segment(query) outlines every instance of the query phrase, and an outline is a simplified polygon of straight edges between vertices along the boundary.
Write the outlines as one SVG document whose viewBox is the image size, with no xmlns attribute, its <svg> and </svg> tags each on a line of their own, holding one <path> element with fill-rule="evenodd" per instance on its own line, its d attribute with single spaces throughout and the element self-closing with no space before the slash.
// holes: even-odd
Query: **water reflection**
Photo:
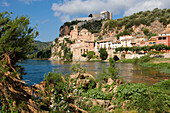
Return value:
<svg viewBox="0 0 170 113">
<path fill-rule="evenodd" d="M 43 74 L 53 71 L 54 69 L 57 70 L 58 73 L 62 73 L 64 75 L 71 73 L 70 69 L 72 65 L 76 63 L 77 62 L 69 62 L 57 61 L 39 60 L 26 60 L 19 63 L 19 64 L 24 66 L 27 74 L 22 78 L 25 80 L 30 80 L 26 82 L 30 85 L 31 85 L 35 83 L 40 83 L 44 78 Z M 123 78 L 128 82 L 139 83 L 146 83 L 150 85 L 151 85 L 164 79 L 169 79 L 170 77 L 170 76 L 161 74 L 158 72 L 150 68 L 143 68 L 137 65 L 134 65 L 130 63 L 117 63 L 116 66 L 119 70 L 119 76 Z M 92 74 L 93 75 L 98 75 L 102 70 L 102 66 L 103 64 L 106 68 L 110 65 L 109 64 L 108 62 L 78 62 L 82 65 L 81 66 L 86 68 L 88 73 Z"/>
</svg>

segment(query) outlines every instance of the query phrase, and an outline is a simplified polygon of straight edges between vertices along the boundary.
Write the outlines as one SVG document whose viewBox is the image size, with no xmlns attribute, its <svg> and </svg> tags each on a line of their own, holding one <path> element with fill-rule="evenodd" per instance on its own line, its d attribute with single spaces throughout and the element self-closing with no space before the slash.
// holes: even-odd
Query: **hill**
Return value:
<svg viewBox="0 0 170 113">
<path fill-rule="evenodd" d="M 51 49 L 52 41 L 48 42 L 43 42 L 36 40 L 35 40 L 33 44 L 35 47 L 36 48 L 34 52 L 29 54 L 28 57 L 29 59 L 33 59 L 35 58 L 38 59 L 36 58 L 41 59 L 47 59 L 51 57 Z"/>
<path fill-rule="evenodd" d="M 167 25 L 170 24 L 170 9 L 160 9 L 156 8 L 152 11 L 141 11 L 130 16 L 126 16 L 122 18 L 115 20 L 109 20 L 103 21 L 102 34 L 105 35 L 109 32 L 112 32 L 119 37 L 119 36 L 126 35 L 133 35 L 141 37 L 150 37 L 153 35 L 157 35 L 155 34 L 161 33 L 166 30 Z M 165 31 L 168 32 L 170 31 Z M 145 32 L 146 31 L 148 32 Z"/>
<path fill-rule="evenodd" d="M 43 42 L 36 40 L 35 40 L 33 45 L 37 47 L 35 48 L 39 51 L 40 50 L 42 50 L 46 48 L 52 44 L 52 41 L 47 42 Z"/>
<path fill-rule="evenodd" d="M 154 10 L 150 11 L 141 11 L 137 13 L 135 13 L 129 16 L 125 16 L 125 17 L 114 20 L 105 20 L 88 22 L 84 22 L 76 21 L 68 22 L 64 23 L 64 25 L 60 27 L 60 36 L 69 35 L 70 35 L 70 31 L 74 28 L 71 27 L 74 25 L 78 25 L 80 30 L 84 28 L 93 33 L 99 33 L 102 35 L 100 36 L 108 37 L 108 36 L 111 32 L 113 36 L 117 36 L 119 39 L 119 36 L 126 35 L 134 35 L 138 37 L 144 37 L 149 38 L 152 36 L 156 35 L 157 33 L 161 33 L 164 31 L 165 31 L 169 33 L 170 31 L 168 30 L 166 31 L 166 27 L 170 24 L 170 9 L 161 9 L 155 8 Z M 84 24 L 81 24 L 82 23 Z"/>
</svg>

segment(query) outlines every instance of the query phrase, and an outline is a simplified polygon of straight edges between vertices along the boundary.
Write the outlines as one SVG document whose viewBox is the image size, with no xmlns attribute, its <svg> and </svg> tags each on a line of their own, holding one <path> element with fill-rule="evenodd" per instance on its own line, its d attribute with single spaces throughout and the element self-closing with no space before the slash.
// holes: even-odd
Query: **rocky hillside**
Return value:
<svg viewBox="0 0 170 113">
<path fill-rule="evenodd" d="M 103 21 L 103 23 L 101 33 L 103 35 L 108 35 L 110 34 L 115 35 L 118 37 L 124 35 L 134 35 L 138 37 L 150 37 L 159 33 L 170 33 L 169 25 L 170 23 L 170 9 L 160 9 L 156 8 L 152 11 L 148 11 L 135 13 L 133 15 L 122 18 L 115 20 L 111 20 Z"/>
<path fill-rule="evenodd" d="M 132 14 L 134 15 L 124 17 L 116 20 L 107 20 L 91 22 L 82 22 L 78 21 L 66 22 L 60 29 L 60 36 L 69 35 L 71 30 L 73 29 L 72 26 L 73 25 L 78 25 L 80 30 L 84 28 L 88 29 L 90 32 L 95 33 L 100 33 L 102 37 L 103 35 L 104 37 L 117 36 L 119 39 L 119 36 L 126 35 L 134 35 L 138 37 L 145 37 L 149 38 L 159 33 L 165 33 L 163 32 L 170 33 L 170 9 L 160 9 L 156 8 L 152 11 L 147 11 L 143 12 L 143 11 L 136 13 Z"/>
</svg>

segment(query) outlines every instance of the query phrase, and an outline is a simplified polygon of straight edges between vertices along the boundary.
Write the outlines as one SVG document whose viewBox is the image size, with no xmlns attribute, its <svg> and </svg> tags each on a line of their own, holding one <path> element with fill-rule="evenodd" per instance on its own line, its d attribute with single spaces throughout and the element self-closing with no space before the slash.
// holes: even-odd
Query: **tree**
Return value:
<svg viewBox="0 0 170 113">
<path fill-rule="evenodd" d="M 106 60 L 108 56 L 108 54 L 106 50 L 106 48 L 100 48 L 99 53 L 100 53 L 100 57 L 102 60 Z"/>
<path fill-rule="evenodd" d="M 93 56 L 94 54 L 95 56 L 95 52 L 93 51 L 89 51 L 87 54 L 88 59 L 90 60 Z"/>
<path fill-rule="evenodd" d="M 149 33 L 149 29 L 145 28 L 143 31 L 146 36 L 148 36 Z"/>
<path fill-rule="evenodd" d="M 36 109 L 36 104 L 32 100 L 30 92 L 31 88 L 26 86 L 22 80 L 22 75 L 24 74 L 23 69 L 22 67 L 17 65 L 16 63 L 20 60 L 26 59 L 27 58 L 27 54 L 31 52 L 33 49 L 33 40 L 38 34 L 39 33 L 33 29 L 36 29 L 29 26 L 30 23 L 28 18 L 24 16 L 14 18 L 16 19 L 11 19 L 11 14 L 13 13 L 4 12 L 0 14 L 0 106 L 2 106 L 2 111 L 7 112 L 14 112 L 20 111 L 21 113 L 21 109 L 24 110 L 32 112 Z"/>
<path fill-rule="evenodd" d="M 90 13 L 88 17 L 93 17 L 92 13 L 91 15 Z"/>
<path fill-rule="evenodd" d="M 8 66 L 14 71 L 16 71 L 15 70 L 13 66 L 20 60 L 22 60 L 27 58 L 27 54 L 31 52 L 33 49 L 33 44 L 32 46 L 33 40 L 38 34 L 39 33 L 35 31 L 34 28 L 29 27 L 30 21 L 29 23 L 29 18 L 24 17 L 26 16 L 22 16 L 19 18 L 17 17 L 13 20 L 11 20 L 11 16 L 10 18 L 11 13 L 3 12 L 5 13 L 0 13 L 0 27 L 1 25 L 0 34 L 0 60 L 5 61 L 6 61 Z"/>
</svg>

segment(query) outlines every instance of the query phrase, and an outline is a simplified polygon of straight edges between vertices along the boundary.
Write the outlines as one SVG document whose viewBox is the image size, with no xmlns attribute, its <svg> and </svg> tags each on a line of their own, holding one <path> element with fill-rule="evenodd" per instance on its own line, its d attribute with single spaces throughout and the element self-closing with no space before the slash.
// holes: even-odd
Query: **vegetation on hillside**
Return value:
<svg viewBox="0 0 170 113">
<path fill-rule="evenodd" d="M 160 21 L 164 25 L 170 24 L 170 9 L 160 9 L 156 8 L 152 11 L 141 11 L 137 13 L 135 13 L 129 16 L 126 16 L 122 18 L 115 20 L 107 20 L 104 26 L 103 31 L 104 29 L 103 34 L 107 33 L 107 31 L 110 31 L 115 30 L 117 34 L 118 40 L 119 38 L 119 36 L 128 35 L 130 35 L 133 31 L 132 26 L 138 26 L 142 24 L 148 26 L 150 26 L 152 22 L 154 22 L 156 20 Z M 146 36 L 150 37 L 155 35 L 155 34 L 151 32 L 146 29 L 143 30 L 145 31 L 143 31 Z M 123 28 L 121 27 L 124 26 L 125 26 L 125 30 L 121 32 L 118 31 Z"/>
<path fill-rule="evenodd" d="M 33 44 L 35 47 L 34 51 L 31 53 L 29 53 L 28 58 L 31 59 L 49 59 L 51 56 L 51 48 L 52 42 L 45 42 L 35 41 Z"/>
<path fill-rule="evenodd" d="M 117 22 L 118 27 L 120 27 L 124 25 L 125 25 L 126 30 L 127 29 L 130 28 L 134 25 L 138 26 L 138 25 L 142 24 L 145 25 L 150 26 L 150 25 L 153 21 L 158 20 L 165 25 L 170 24 L 170 9 L 160 9 L 156 8 L 152 11 L 141 11 L 137 13 L 132 14 L 134 15 L 123 17 L 125 18 L 117 19 L 118 22 Z"/>
<path fill-rule="evenodd" d="M 59 56 L 60 59 L 66 61 L 72 61 L 73 53 L 72 54 L 70 47 L 69 49 L 69 45 L 74 43 L 76 42 L 69 40 L 71 39 L 65 38 L 62 43 L 59 43 L 58 38 L 56 38 L 55 41 L 55 45 L 54 46 L 56 47 L 53 47 L 57 49 L 60 48 L 58 52 L 52 54 L 55 55 Z"/>
<path fill-rule="evenodd" d="M 33 53 L 34 54 L 29 54 L 28 57 L 28 59 L 49 59 L 51 56 L 51 46 L 48 47 L 43 49 Z"/>
<path fill-rule="evenodd" d="M 79 27 L 79 30 L 82 30 L 84 28 L 88 30 L 89 32 L 94 33 L 99 33 L 101 30 L 102 25 L 102 21 L 96 21 L 92 22 L 88 22 L 85 24 Z"/>
<path fill-rule="evenodd" d="M 51 45 L 52 45 L 52 41 L 48 42 L 43 42 L 35 40 L 33 44 L 36 48 L 36 51 L 39 51 L 45 49 Z"/>
<path fill-rule="evenodd" d="M 64 36 L 66 31 L 65 30 L 66 25 L 67 26 L 69 31 L 68 36 L 71 31 L 72 29 L 73 31 L 73 25 L 76 25 L 80 22 L 82 21 L 72 21 L 70 22 L 65 22 L 60 28 L 60 32 L 59 36 Z"/>
</svg>

